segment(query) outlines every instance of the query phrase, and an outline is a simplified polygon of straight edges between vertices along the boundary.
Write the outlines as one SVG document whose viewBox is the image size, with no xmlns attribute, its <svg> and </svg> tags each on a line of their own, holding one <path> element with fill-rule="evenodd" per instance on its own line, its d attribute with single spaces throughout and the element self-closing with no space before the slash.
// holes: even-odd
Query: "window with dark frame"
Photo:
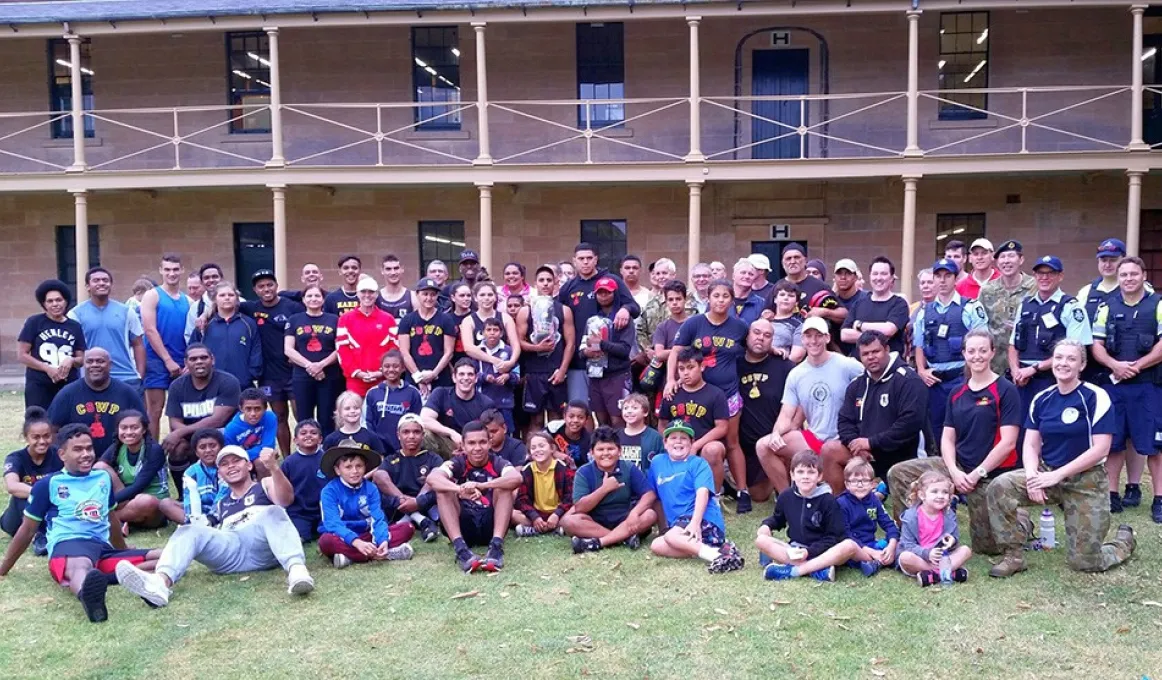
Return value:
<svg viewBox="0 0 1162 680">
<path fill-rule="evenodd" d="M 73 292 L 74 301 L 77 296 L 77 286 L 78 280 L 83 282 L 85 272 L 77 272 L 75 229 L 75 225 L 57 225 L 55 233 L 57 271 L 57 278 L 68 285 Z M 89 267 L 95 267 L 100 265 L 100 253 L 99 230 L 98 225 L 88 225 L 89 251 Z"/>
<path fill-rule="evenodd" d="M 585 100 L 625 99 L 624 36 L 624 24 L 616 23 L 584 23 L 576 25 L 578 99 Z M 625 118 L 625 107 L 623 103 L 578 105 L 579 127 L 604 127 L 622 123 Z"/>
<path fill-rule="evenodd" d="M 460 50 L 458 44 L 458 28 L 453 26 L 412 27 L 412 66 L 414 91 L 413 102 L 429 105 L 414 107 L 416 128 L 426 130 L 460 130 L 462 119 L 459 109 L 461 98 L 460 75 Z"/>
<path fill-rule="evenodd" d="M 269 36 L 264 32 L 240 32 L 226 34 L 228 74 L 230 134 L 269 133 L 271 129 L 271 118 L 269 109 L 270 101 L 270 86 Z"/>
<path fill-rule="evenodd" d="M 68 113 L 72 108 L 72 71 L 70 43 L 64 39 L 48 40 L 50 111 Z M 91 43 L 89 39 L 82 39 L 80 46 L 82 105 L 83 110 L 90 111 L 94 109 L 93 84 L 93 71 L 91 67 Z M 53 139 L 69 138 L 73 137 L 73 122 L 71 116 L 67 115 L 51 122 L 51 135 Z M 94 119 L 90 116 L 84 116 L 84 137 L 91 138 L 95 136 Z"/>
<path fill-rule="evenodd" d="M 273 270 L 275 266 L 274 247 L 274 227 L 272 222 L 249 222 L 247 223 L 234 223 L 233 228 L 233 243 L 236 279 L 235 283 L 241 296 L 245 297 L 253 287 L 251 280 L 253 273 L 261 269 Z"/>
<path fill-rule="evenodd" d="M 1140 242 L 1139 255 L 1145 263 L 1145 279 L 1157 286 L 1162 280 L 1162 210 L 1141 210 L 1140 231 Z"/>
<path fill-rule="evenodd" d="M 426 273 L 428 265 L 434 260 L 441 260 L 447 265 L 450 273 L 454 276 L 455 268 L 458 263 L 460 252 L 466 247 L 464 222 L 455 220 L 419 221 L 418 226 L 419 247 L 421 272 Z"/>
<path fill-rule="evenodd" d="M 939 119 L 944 120 L 959 120 L 982 119 L 987 117 L 988 96 L 984 93 L 955 91 L 989 88 L 989 12 L 981 12 L 949 12 L 940 14 L 940 52 L 938 65 L 940 97 L 946 101 L 939 102 Z"/>
<path fill-rule="evenodd" d="M 580 241 L 593 245 L 599 258 L 599 266 L 615 272 L 619 270 L 621 260 L 627 253 L 627 221 L 623 219 L 593 219 L 580 221 Z"/>
<path fill-rule="evenodd" d="M 944 258 L 946 245 L 951 241 L 961 241 L 965 243 L 966 255 L 968 248 L 974 240 L 986 237 L 986 213 L 959 213 L 957 214 L 937 214 L 936 219 L 936 259 Z"/>
</svg>

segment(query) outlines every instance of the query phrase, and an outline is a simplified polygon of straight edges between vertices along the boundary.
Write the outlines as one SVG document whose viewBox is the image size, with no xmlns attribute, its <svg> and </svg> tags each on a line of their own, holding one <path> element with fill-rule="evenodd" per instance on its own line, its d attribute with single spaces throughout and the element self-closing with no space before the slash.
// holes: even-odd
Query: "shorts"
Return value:
<svg viewBox="0 0 1162 680">
<path fill-rule="evenodd" d="M 555 385 L 550 382 L 551 374 L 530 374 L 525 377 L 523 388 L 523 408 L 526 413 L 539 413 L 546 410 L 557 413 L 563 413 L 569 397 L 567 383 Z"/>
<path fill-rule="evenodd" d="M 612 530 L 624 522 L 625 522 L 629 515 L 629 507 L 621 514 L 602 513 L 598 514 L 596 513 L 588 515 L 592 520 L 606 529 Z"/>
<path fill-rule="evenodd" d="M 469 546 L 487 546 L 493 537 L 494 511 L 492 506 L 482 506 L 475 502 L 461 501 L 460 526 L 462 537 Z"/>
<path fill-rule="evenodd" d="M 147 353 L 144 377 L 142 383 L 144 389 L 167 389 L 174 379 L 166 368 L 164 363 L 161 359 Z"/>
<path fill-rule="evenodd" d="M 733 418 L 740 414 L 743 407 L 743 400 L 740 393 L 737 392 L 727 398 L 729 418 Z"/>
<path fill-rule="evenodd" d="M 1155 414 L 1153 408 L 1143 408 L 1144 404 L 1156 404 L 1162 395 L 1162 391 L 1150 381 L 1110 385 L 1105 388 L 1110 396 L 1113 407 L 1114 429 L 1110 451 L 1114 453 L 1123 453 L 1131 442 L 1140 455 L 1155 455 L 1162 447 L 1162 434 L 1159 430 L 1162 422 Z"/>
<path fill-rule="evenodd" d="M 292 398 L 291 383 L 289 375 L 287 378 L 260 381 L 259 388 L 268 401 L 275 402 L 286 402 Z"/>
<path fill-rule="evenodd" d="M 81 557 L 88 558 L 96 569 L 102 573 L 113 574 L 117 563 L 124 561 L 137 565 L 145 561 L 148 550 L 142 549 L 119 550 L 104 542 L 86 539 L 70 539 L 54 545 L 49 561 L 49 570 L 53 579 L 59 584 L 64 581 L 67 557 Z"/>
<path fill-rule="evenodd" d="M 805 428 L 801 432 L 806 444 L 812 451 L 818 455 L 820 455 L 824 444 L 824 442 L 820 439 L 811 431 Z"/>
<path fill-rule="evenodd" d="M 725 535 L 722 529 L 704 519 L 701 524 L 702 542 L 707 545 L 713 547 L 721 547 L 725 542 Z M 676 520 L 672 525 L 681 528 L 686 528 L 691 520 L 691 516 L 683 515 Z"/>
<path fill-rule="evenodd" d="M 621 402 L 630 392 L 630 375 L 629 371 L 619 373 L 601 378 L 589 378 L 589 400 L 590 408 L 594 413 L 612 416 L 619 416 Z"/>
<path fill-rule="evenodd" d="M 768 479 L 766 473 L 762 468 L 757 456 L 754 443 L 748 442 L 743 442 L 742 445 L 746 469 L 746 486 L 751 487 L 761 483 Z"/>
</svg>

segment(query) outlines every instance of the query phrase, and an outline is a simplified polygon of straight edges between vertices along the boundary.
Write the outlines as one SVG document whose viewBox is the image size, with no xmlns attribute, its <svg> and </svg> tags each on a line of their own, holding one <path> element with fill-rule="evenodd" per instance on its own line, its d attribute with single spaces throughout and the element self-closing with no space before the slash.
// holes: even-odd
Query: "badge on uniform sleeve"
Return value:
<svg viewBox="0 0 1162 680">
<path fill-rule="evenodd" d="M 1085 319 L 1084 311 L 1079 307 L 1075 307 L 1072 313 L 1074 320 L 1078 322 L 1083 322 Z"/>
<path fill-rule="evenodd" d="M 889 403 L 889 394 L 882 394 L 880 397 L 880 403 L 881 407 L 887 407 Z"/>
<path fill-rule="evenodd" d="M 1079 412 L 1076 408 L 1070 407 L 1063 410 L 1061 418 L 1063 423 L 1067 424 L 1073 424 L 1078 420 Z"/>
<path fill-rule="evenodd" d="M 1052 329 L 1058 326 L 1058 319 L 1053 313 L 1047 313 L 1041 316 L 1042 325 L 1047 329 Z"/>
</svg>

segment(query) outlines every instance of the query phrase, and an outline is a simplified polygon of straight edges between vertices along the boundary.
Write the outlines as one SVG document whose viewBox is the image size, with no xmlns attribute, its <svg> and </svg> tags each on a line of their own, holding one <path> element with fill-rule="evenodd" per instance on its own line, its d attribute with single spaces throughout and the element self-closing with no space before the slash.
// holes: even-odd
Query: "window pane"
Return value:
<svg viewBox="0 0 1162 680">
<path fill-rule="evenodd" d="M 419 129 L 460 129 L 462 120 L 460 111 L 456 111 L 461 97 L 458 34 L 457 27 L 426 27 L 412 29 L 412 51 L 413 101 L 420 103 L 434 102 L 448 105 L 415 107 L 415 120 Z"/>
<path fill-rule="evenodd" d="M 71 50 L 68 41 L 63 39 L 55 39 L 48 42 L 50 110 L 56 112 L 71 112 L 72 101 L 71 84 Z M 91 67 L 91 42 L 87 39 L 83 39 L 80 45 L 80 67 L 82 75 L 81 87 L 83 96 L 82 104 L 83 110 L 92 110 L 94 105 L 93 94 L 93 71 Z M 67 116 L 52 122 L 51 133 L 53 138 L 72 138 L 72 118 Z M 95 133 L 93 118 L 85 116 L 85 137 L 93 137 Z"/>
<path fill-rule="evenodd" d="M 617 272 L 621 259 L 627 254 L 627 222 L 623 219 L 608 219 L 606 220 L 581 220 L 581 227 L 580 240 L 592 244 L 596 250 L 599 258 L 599 266 Z"/>
<path fill-rule="evenodd" d="M 449 280 L 456 279 L 456 268 L 460 251 L 466 247 L 463 221 L 419 221 L 418 226 L 418 231 L 420 250 L 421 274 L 426 273 L 427 268 L 431 261 L 438 259 L 444 262 L 449 268 Z"/>
<path fill-rule="evenodd" d="M 624 32 L 622 23 L 589 24 L 578 24 L 576 29 L 578 99 L 624 99 Z M 624 121 L 623 105 L 607 105 L 589 107 L 593 125 L 606 125 Z M 585 106 L 578 106 L 578 119 L 581 126 L 585 125 L 587 116 Z"/>
<path fill-rule="evenodd" d="M 986 237 L 986 213 L 969 213 L 967 214 L 938 214 L 936 218 L 936 231 L 935 254 L 937 259 L 942 258 L 949 242 L 954 241 L 964 242 L 966 253 L 973 240 Z"/>
<path fill-rule="evenodd" d="M 68 285 L 72 291 L 76 300 L 78 278 L 83 279 L 84 272 L 77 273 L 76 269 L 75 236 L 75 225 L 57 225 L 56 230 L 56 244 L 57 278 Z M 95 267 L 100 265 L 100 254 L 99 229 L 97 225 L 89 225 L 88 229 L 89 243 L 89 267 Z"/>
<path fill-rule="evenodd" d="M 270 133 L 270 112 L 262 107 L 269 107 L 270 85 L 269 37 L 263 32 L 248 33 L 232 33 L 227 36 L 227 52 L 229 101 L 233 108 L 229 111 L 230 133 Z"/>
<path fill-rule="evenodd" d="M 273 223 L 234 223 L 234 241 L 233 245 L 235 265 L 236 285 L 239 291 L 247 291 L 252 289 L 251 277 L 255 271 L 262 269 L 274 269 L 274 249 L 273 245 L 274 233 Z"/>
<path fill-rule="evenodd" d="M 944 98 L 963 103 L 982 109 L 987 109 L 987 94 L 978 94 L 962 96 L 948 91 L 962 89 L 980 89 L 988 87 L 989 55 L 989 12 L 958 12 L 941 14 L 940 52 L 938 72 L 938 82 Z M 954 104 L 940 103 L 940 119 L 984 118 L 988 115 L 983 111 L 974 111 Z"/>
</svg>

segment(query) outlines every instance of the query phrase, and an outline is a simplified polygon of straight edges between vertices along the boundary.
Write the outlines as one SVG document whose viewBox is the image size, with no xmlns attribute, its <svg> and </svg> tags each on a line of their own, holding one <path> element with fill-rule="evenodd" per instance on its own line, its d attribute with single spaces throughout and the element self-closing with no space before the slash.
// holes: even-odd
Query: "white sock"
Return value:
<svg viewBox="0 0 1162 680">
<path fill-rule="evenodd" d="M 702 544 L 698 552 L 698 557 L 703 560 L 708 562 L 712 562 L 720 556 L 721 552 L 719 549 L 703 544 Z"/>
<path fill-rule="evenodd" d="M 417 525 L 421 524 L 426 517 L 422 513 L 416 512 L 412 512 L 409 516 L 412 521 Z"/>
</svg>

